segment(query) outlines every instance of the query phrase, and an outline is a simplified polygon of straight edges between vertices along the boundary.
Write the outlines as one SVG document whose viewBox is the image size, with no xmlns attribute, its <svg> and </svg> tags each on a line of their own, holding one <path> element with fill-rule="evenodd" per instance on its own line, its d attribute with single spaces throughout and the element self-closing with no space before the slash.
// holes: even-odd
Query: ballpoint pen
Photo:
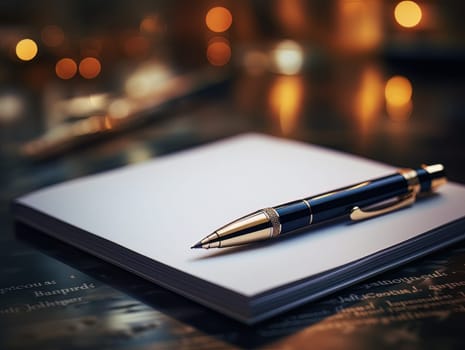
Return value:
<svg viewBox="0 0 465 350">
<path fill-rule="evenodd" d="M 327 222 L 334 219 L 346 217 L 353 221 L 361 220 L 384 214 L 410 205 L 414 203 L 418 194 L 432 192 L 446 182 L 444 167 L 440 164 L 424 165 L 418 169 L 400 169 L 393 174 L 342 188 L 314 196 L 259 210 L 253 213 L 238 219 L 218 229 L 191 247 L 192 248 L 217 248 L 235 246 L 269 239 L 317 224 Z"/>
</svg>

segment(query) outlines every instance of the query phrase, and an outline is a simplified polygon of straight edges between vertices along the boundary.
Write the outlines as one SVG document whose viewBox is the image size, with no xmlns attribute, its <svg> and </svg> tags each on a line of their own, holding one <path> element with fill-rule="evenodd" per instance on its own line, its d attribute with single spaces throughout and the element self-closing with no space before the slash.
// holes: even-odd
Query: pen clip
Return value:
<svg viewBox="0 0 465 350">
<path fill-rule="evenodd" d="M 368 219 L 377 216 L 385 214 L 411 205 L 415 202 L 416 196 L 415 191 L 412 191 L 407 194 L 402 196 L 399 196 L 397 201 L 390 205 L 381 207 L 382 208 L 378 208 L 371 210 L 364 210 L 356 206 L 352 208 L 350 215 L 350 219 L 353 221 L 358 221 Z"/>
</svg>

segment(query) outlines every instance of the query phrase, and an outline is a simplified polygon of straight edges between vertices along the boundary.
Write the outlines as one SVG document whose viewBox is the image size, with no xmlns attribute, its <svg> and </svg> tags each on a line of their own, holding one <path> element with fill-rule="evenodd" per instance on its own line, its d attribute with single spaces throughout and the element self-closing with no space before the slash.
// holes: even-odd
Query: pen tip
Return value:
<svg viewBox="0 0 465 350">
<path fill-rule="evenodd" d="M 201 242 L 199 242 L 197 243 L 192 246 L 191 245 L 191 249 L 202 248 L 202 246 Z"/>
</svg>

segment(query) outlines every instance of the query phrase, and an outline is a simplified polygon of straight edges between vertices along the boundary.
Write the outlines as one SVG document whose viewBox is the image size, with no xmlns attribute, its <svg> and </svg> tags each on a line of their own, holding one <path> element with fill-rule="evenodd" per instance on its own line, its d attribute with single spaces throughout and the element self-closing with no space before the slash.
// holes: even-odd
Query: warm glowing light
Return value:
<svg viewBox="0 0 465 350">
<path fill-rule="evenodd" d="M 297 76 L 279 76 L 273 85 L 270 92 L 270 104 L 272 111 L 278 118 L 281 131 L 285 135 L 291 134 L 296 128 L 300 110 L 302 106 L 304 91 L 302 80 L 302 78 Z"/>
<path fill-rule="evenodd" d="M 150 34 L 154 34 L 160 31 L 161 27 L 160 18 L 156 15 L 148 15 L 141 21 L 140 26 L 140 31 L 144 33 Z"/>
<path fill-rule="evenodd" d="M 390 119 L 396 121 L 403 121 L 407 120 L 410 116 L 412 112 L 413 108 L 413 104 L 412 101 L 408 101 L 406 104 L 397 106 L 398 105 L 387 104 L 386 107 L 387 113 Z"/>
<path fill-rule="evenodd" d="M 277 45 L 274 51 L 273 57 L 276 68 L 278 72 L 283 74 L 290 75 L 297 74 L 301 69 L 303 65 L 304 57 L 303 50 L 299 44 L 291 40 L 287 40 L 282 42 Z"/>
<path fill-rule="evenodd" d="M 300 35 L 303 33 L 308 32 L 309 26 L 309 22 L 307 14 L 308 12 L 308 3 L 304 0 L 278 0 L 272 2 L 274 9 L 274 15 L 276 15 L 276 20 L 279 21 L 279 25 L 282 26 L 283 30 L 289 33 L 289 35 Z"/>
<path fill-rule="evenodd" d="M 41 33 L 41 37 L 44 44 L 50 47 L 57 47 L 61 45 L 64 41 L 64 34 L 63 30 L 59 27 L 55 25 L 49 25 L 45 27 L 44 27 Z"/>
<path fill-rule="evenodd" d="M 355 105 L 355 113 L 358 118 L 362 132 L 367 132 L 371 125 L 371 123 L 379 114 L 383 106 L 383 92 L 384 82 L 378 69 L 371 67 L 367 67 L 362 73 L 360 84 L 354 99 Z"/>
<path fill-rule="evenodd" d="M 422 11 L 419 5 L 413 1 L 400 1 L 395 8 L 394 12 L 394 16 L 397 22 L 403 27 L 410 28 L 414 27 L 419 24 L 422 18 Z"/>
<path fill-rule="evenodd" d="M 114 119 L 107 115 L 106 114 L 103 118 L 103 129 L 109 130 L 113 129 L 114 125 Z"/>
<path fill-rule="evenodd" d="M 210 63 L 215 66 L 222 66 L 228 63 L 231 57 L 231 48 L 228 41 L 223 38 L 214 38 L 209 42 L 207 49 L 207 58 Z"/>
<path fill-rule="evenodd" d="M 410 100 L 412 96 L 412 86 L 410 82 L 407 78 L 400 76 L 394 76 L 386 82 L 385 91 L 385 96 L 387 103 L 391 105 L 395 105 L 399 106 L 407 104 Z"/>
<path fill-rule="evenodd" d="M 31 60 L 37 55 L 38 51 L 38 47 L 36 43 L 31 39 L 26 38 L 19 41 L 16 46 L 16 54 L 19 59 L 25 61 L 29 61 Z"/>
<path fill-rule="evenodd" d="M 374 49 L 380 45 L 383 36 L 382 3 L 380 0 L 364 1 L 355 1 L 339 0 L 337 4 L 337 13 L 338 17 L 336 24 L 338 34 L 337 37 L 345 50 L 353 50 L 357 51 Z"/>
<path fill-rule="evenodd" d="M 208 12 L 206 16 L 205 21 L 207 26 L 211 31 L 220 33 L 225 31 L 229 29 L 232 23 L 232 14 L 227 8 L 223 7 L 212 7 Z"/>
<path fill-rule="evenodd" d="M 101 69 L 101 65 L 99 60 L 93 57 L 89 57 L 82 59 L 79 65 L 79 74 L 86 79 L 92 79 L 96 77 L 100 74 Z"/>
<path fill-rule="evenodd" d="M 397 120 L 404 120 L 408 118 L 412 112 L 413 106 L 411 99 L 413 90 L 410 82 L 407 78 L 400 76 L 393 76 L 386 84 L 385 89 L 386 107 L 388 114 L 392 119 Z"/>
<path fill-rule="evenodd" d="M 69 58 L 64 58 L 62 59 L 61 59 L 56 63 L 55 68 L 56 75 L 60 78 L 65 80 L 73 78 L 77 72 L 77 65 L 75 61 L 73 59 Z"/>
</svg>

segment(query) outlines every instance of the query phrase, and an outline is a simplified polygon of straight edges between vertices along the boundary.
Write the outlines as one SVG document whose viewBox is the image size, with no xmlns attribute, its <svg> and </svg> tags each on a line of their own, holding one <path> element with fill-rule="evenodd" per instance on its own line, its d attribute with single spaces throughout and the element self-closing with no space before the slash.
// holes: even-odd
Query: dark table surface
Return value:
<svg viewBox="0 0 465 350">
<path fill-rule="evenodd" d="M 423 163 L 444 163 L 450 181 L 465 183 L 465 92 L 464 47 L 460 41 L 438 46 L 425 29 L 412 41 L 386 40 L 371 50 L 325 46 L 320 36 L 314 40 L 298 35 L 295 42 L 281 41 L 285 35 L 255 39 L 253 43 L 228 37 L 234 53 L 223 66 L 208 66 L 208 62 L 184 57 L 193 46 L 173 45 L 171 54 L 152 60 L 147 58 L 117 67 L 124 72 L 129 65 L 141 67 L 141 75 L 147 77 L 154 69 L 171 75 L 159 85 L 163 88 L 142 98 L 131 96 L 141 106 L 134 115 L 117 115 L 125 108 L 129 92 L 120 87 L 122 78 L 103 72 L 98 83 L 78 78 L 70 81 L 48 78 L 43 73 L 53 60 L 44 54 L 42 63 L 11 62 L 2 56 L 0 96 L 0 229 L 0 343 L 4 349 L 66 349 L 262 348 L 338 348 L 463 349 L 465 344 L 465 243 L 461 243 L 313 303 L 308 304 L 252 327 L 243 325 L 98 259 L 50 238 L 31 228 L 14 222 L 9 206 L 13 198 L 45 186 L 147 160 L 245 132 L 259 132 L 319 145 L 355 154 L 400 167 L 415 167 Z M 292 74 L 279 64 L 279 51 L 303 60 Z M 103 100 L 105 108 L 92 106 L 87 114 L 85 105 Z M 461 26 L 447 29 L 460 38 Z M 253 11 L 263 10 L 263 4 L 254 1 Z M 237 6 L 236 13 L 247 13 L 246 5 Z M 174 30 L 168 40 L 181 40 Z M 3 4 L 4 13 L 18 13 Z M 108 101 L 119 102 L 115 113 Z M 273 25 L 262 19 L 261 26 Z M 175 89 L 162 90 L 172 83 Z"/>
</svg>

